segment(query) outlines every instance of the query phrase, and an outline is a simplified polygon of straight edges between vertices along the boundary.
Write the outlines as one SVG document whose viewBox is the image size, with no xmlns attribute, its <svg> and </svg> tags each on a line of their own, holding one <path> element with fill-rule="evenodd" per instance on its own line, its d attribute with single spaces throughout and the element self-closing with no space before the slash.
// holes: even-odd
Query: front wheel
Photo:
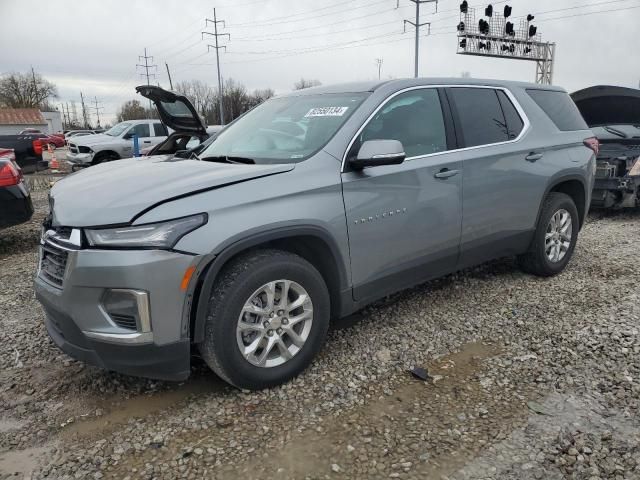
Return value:
<svg viewBox="0 0 640 480">
<path fill-rule="evenodd" d="M 330 301 L 327 287 L 320 273 L 306 260 L 294 254 L 277 250 L 262 250 L 244 254 L 224 267 L 215 283 L 209 300 L 204 341 L 198 346 L 202 356 L 209 366 L 223 379 L 237 387 L 254 390 L 278 385 L 296 376 L 310 364 L 324 342 L 329 325 Z"/>
<path fill-rule="evenodd" d="M 579 218 L 577 209 L 573 199 L 564 193 L 552 192 L 545 199 L 533 240 L 528 252 L 518 257 L 522 270 L 540 276 L 553 276 L 564 270 L 572 255 L 577 242 L 579 226 Z"/>
</svg>

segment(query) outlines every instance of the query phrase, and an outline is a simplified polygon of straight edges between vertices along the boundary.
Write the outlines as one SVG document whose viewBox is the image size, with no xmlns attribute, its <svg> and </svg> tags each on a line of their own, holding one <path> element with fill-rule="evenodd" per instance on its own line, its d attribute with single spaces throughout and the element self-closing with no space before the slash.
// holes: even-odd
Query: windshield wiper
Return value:
<svg viewBox="0 0 640 480">
<path fill-rule="evenodd" d="M 610 133 L 618 136 L 622 138 L 628 138 L 628 135 L 624 132 L 615 128 L 608 126 L 603 126 L 602 128 L 606 131 Z"/>
<path fill-rule="evenodd" d="M 243 157 L 227 156 L 213 156 L 209 157 L 205 157 L 200 160 L 206 161 L 221 162 L 235 164 L 255 164 L 255 160 L 250 158 Z"/>
</svg>

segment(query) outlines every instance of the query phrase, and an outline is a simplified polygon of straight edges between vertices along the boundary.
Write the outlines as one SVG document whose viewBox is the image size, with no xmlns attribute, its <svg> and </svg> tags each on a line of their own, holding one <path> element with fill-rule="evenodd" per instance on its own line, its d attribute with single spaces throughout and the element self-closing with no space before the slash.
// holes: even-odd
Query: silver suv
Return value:
<svg viewBox="0 0 640 480">
<path fill-rule="evenodd" d="M 280 384 L 301 372 L 321 349 L 331 319 L 339 320 L 385 295 L 497 257 L 516 255 L 525 271 L 546 277 L 561 272 L 570 260 L 590 201 L 597 143 L 567 93 L 559 88 L 512 82 L 450 79 L 414 79 L 313 88 L 270 99 L 229 125 L 199 156 L 186 159 L 159 156 L 106 163 L 60 180 L 50 192 L 50 213 L 43 230 L 35 291 L 45 310 L 45 323 L 52 340 L 63 350 L 79 360 L 129 374 L 181 381 L 190 374 L 190 353 L 196 349 L 219 376 L 239 388 L 256 389 Z M 150 94 L 167 126 L 178 130 L 202 128 L 202 121 L 183 97 L 163 98 Z"/>
</svg>

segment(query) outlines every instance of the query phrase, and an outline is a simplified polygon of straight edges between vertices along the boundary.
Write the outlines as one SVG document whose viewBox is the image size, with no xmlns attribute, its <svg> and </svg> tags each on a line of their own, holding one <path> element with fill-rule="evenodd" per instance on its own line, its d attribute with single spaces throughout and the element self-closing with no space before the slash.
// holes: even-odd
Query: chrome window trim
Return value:
<svg viewBox="0 0 640 480">
<path fill-rule="evenodd" d="M 499 142 L 468 147 L 459 148 L 417 156 L 407 157 L 404 161 L 427 158 L 435 156 L 457 152 L 461 152 L 484 148 L 488 147 L 504 145 L 519 142 L 526 134 L 530 128 L 531 124 L 524 110 L 518 101 L 512 93 L 507 87 L 484 85 L 472 85 L 458 84 L 452 85 L 440 84 L 438 85 L 422 85 L 410 87 L 400 90 L 387 97 L 369 116 L 358 130 L 349 143 L 343 155 L 341 166 L 341 173 L 345 173 L 345 169 L 347 156 L 355 141 L 373 118 L 387 103 L 400 94 L 415 90 L 439 88 L 475 88 L 499 90 L 503 91 L 510 100 L 523 121 L 523 127 L 519 134 L 515 139 Z"/>
</svg>

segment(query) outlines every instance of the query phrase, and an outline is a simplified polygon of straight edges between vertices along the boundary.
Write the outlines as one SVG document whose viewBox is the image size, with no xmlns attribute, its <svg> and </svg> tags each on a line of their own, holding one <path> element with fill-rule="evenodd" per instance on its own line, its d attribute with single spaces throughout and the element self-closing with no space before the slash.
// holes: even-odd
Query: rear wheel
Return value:
<svg viewBox="0 0 640 480">
<path fill-rule="evenodd" d="M 528 252 L 518 257 L 519 263 L 524 271 L 540 276 L 553 276 L 564 270 L 572 255 L 578 238 L 579 222 L 578 211 L 572 198 L 561 192 L 552 192 L 545 199 L 533 240 Z"/>
<path fill-rule="evenodd" d="M 259 389 L 278 385 L 294 377 L 308 366 L 323 344 L 329 324 L 330 301 L 327 287 L 321 275 L 309 262 L 294 254 L 276 250 L 263 250 L 242 255 L 224 268 L 214 285 L 209 302 L 205 330 L 205 339 L 199 346 L 200 352 L 207 363 L 221 378 L 240 388 Z"/>
</svg>

